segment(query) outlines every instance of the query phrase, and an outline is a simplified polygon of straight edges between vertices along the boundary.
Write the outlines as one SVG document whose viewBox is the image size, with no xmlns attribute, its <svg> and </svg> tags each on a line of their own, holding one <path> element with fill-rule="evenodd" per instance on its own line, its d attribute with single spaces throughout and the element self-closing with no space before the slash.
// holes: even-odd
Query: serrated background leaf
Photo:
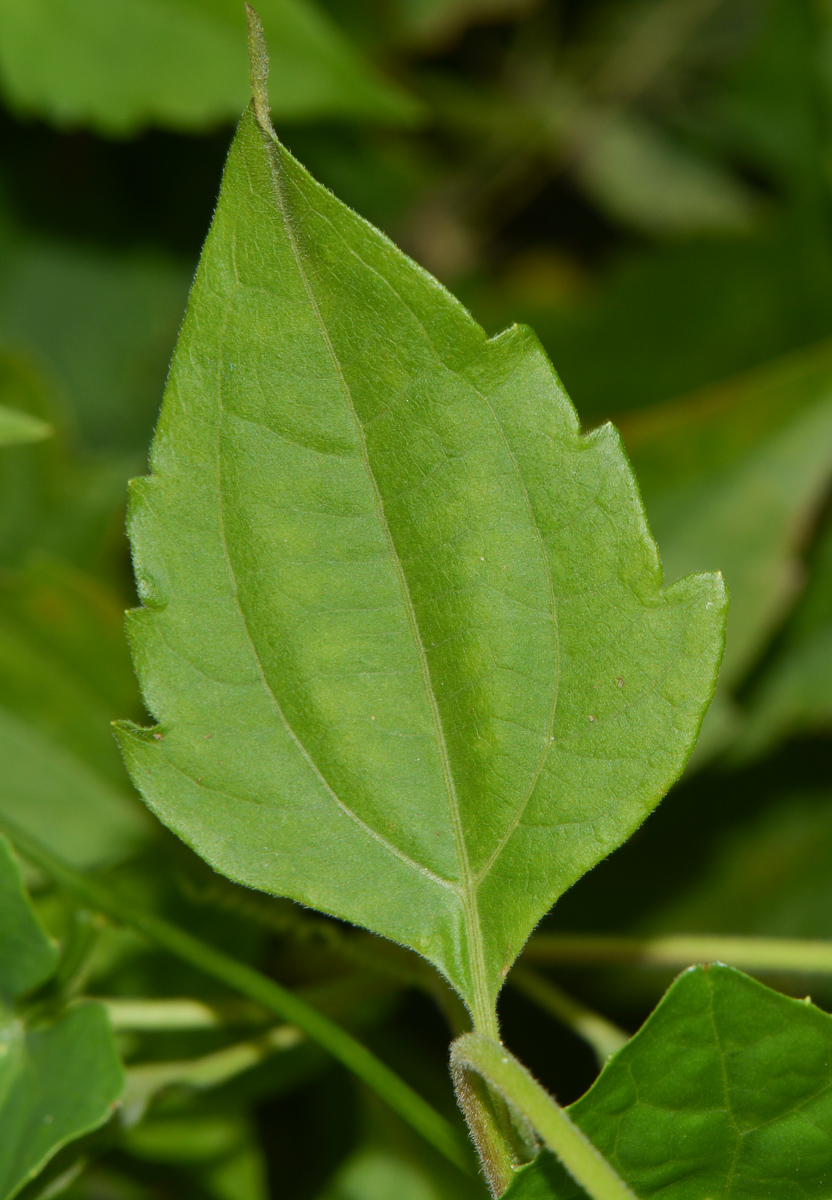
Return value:
<svg viewBox="0 0 832 1200">
<path fill-rule="evenodd" d="M 699 1200 L 703 1197 L 729 1196 L 742 1200 L 764 1196 L 784 1200 L 827 1196 L 832 1175 L 832 1018 L 810 1004 L 782 996 L 728 967 L 695 967 L 680 976 L 638 1034 L 612 1059 L 588 1093 L 568 1110 L 573 1118 L 641 1198 L 660 1196 L 670 1200 Z M 523 1173 L 505 1194 L 507 1200 L 560 1200 L 585 1195 L 548 1154 Z"/>
<path fill-rule="evenodd" d="M 136 663 L 158 732 L 122 731 L 121 743 L 134 780 L 156 812 L 215 866 L 235 878 L 367 926 L 416 949 L 441 968 L 482 1018 L 533 925 L 563 890 L 627 836 L 661 798 L 688 754 L 711 689 L 720 650 L 724 600 L 720 581 L 701 576 L 664 591 L 632 476 L 611 427 L 581 438 L 574 412 L 532 334 L 515 328 L 492 342 L 446 292 L 311 179 L 248 113 L 232 148 L 216 218 L 203 255 L 153 451 L 153 476 L 134 485 L 131 530 L 144 609 L 129 619 Z"/>
</svg>

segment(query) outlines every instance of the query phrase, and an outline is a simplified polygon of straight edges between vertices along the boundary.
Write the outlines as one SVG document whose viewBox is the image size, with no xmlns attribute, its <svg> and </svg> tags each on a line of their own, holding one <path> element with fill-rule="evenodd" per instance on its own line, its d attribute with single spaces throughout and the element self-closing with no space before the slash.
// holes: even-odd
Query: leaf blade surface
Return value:
<svg viewBox="0 0 832 1200">
<path fill-rule="evenodd" d="M 692 1200 L 706 1195 L 742 1200 L 763 1196 L 784 1200 L 827 1195 L 832 1170 L 830 1072 L 831 1017 L 812 1005 L 783 996 L 731 968 L 717 965 L 691 968 L 678 978 L 638 1034 L 612 1059 L 587 1094 L 569 1108 L 570 1114 L 640 1197 L 661 1196 L 667 1200 Z M 549 1155 L 524 1170 L 506 1194 L 506 1200 L 564 1200 L 584 1194 Z"/>
<path fill-rule="evenodd" d="M 481 1018 L 491 1009 L 503 976 L 534 924 L 563 890 L 629 834 L 656 804 L 684 763 L 711 691 L 720 651 L 725 601 L 721 580 L 696 576 L 665 590 L 632 475 L 611 427 L 582 438 L 574 411 L 531 332 L 516 328 L 491 341 L 445 289 L 311 179 L 249 111 L 239 127 L 176 355 L 152 457 L 152 475 L 134 485 L 131 530 L 143 608 L 129 618 L 135 661 L 158 731 L 121 730 L 121 744 L 135 781 L 156 813 L 226 875 L 366 926 L 421 952 L 445 973 Z"/>
</svg>

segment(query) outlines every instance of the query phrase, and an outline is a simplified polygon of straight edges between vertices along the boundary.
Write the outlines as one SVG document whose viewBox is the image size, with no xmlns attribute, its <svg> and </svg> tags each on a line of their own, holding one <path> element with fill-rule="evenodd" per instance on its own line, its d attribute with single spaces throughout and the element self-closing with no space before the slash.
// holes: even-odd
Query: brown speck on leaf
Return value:
<svg viewBox="0 0 832 1200">
<path fill-rule="evenodd" d="M 163 734 L 162 734 L 158 732 L 153 732 L 153 735 L 152 735 L 155 740 L 163 740 Z"/>
<path fill-rule="evenodd" d="M 616 683 L 618 687 L 623 687 L 624 685 L 624 678 L 620 676 L 616 678 Z"/>
<path fill-rule="evenodd" d="M 589 715 L 589 718 L 588 718 L 590 722 L 595 722 L 597 718 L 593 715 Z"/>
</svg>

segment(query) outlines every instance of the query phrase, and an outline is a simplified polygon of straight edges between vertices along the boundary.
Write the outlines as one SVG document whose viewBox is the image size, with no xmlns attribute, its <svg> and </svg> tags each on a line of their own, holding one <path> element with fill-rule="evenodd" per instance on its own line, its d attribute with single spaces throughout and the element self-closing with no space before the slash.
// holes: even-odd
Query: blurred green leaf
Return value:
<svg viewBox="0 0 832 1200">
<path fill-rule="evenodd" d="M 263 1151 L 256 1139 L 252 1121 L 241 1114 L 195 1114 L 190 1115 L 155 1117 L 130 1130 L 124 1140 L 124 1147 L 133 1156 L 145 1161 L 162 1162 L 193 1169 L 208 1194 L 220 1200 L 268 1200 L 269 1195 Z"/>
<path fill-rule="evenodd" d="M 775 655 L 756 684 L 748 702 L 748 716 L 733 756 L 743 762 L 755 758 L 791 735 L 824 732 L 832 728 L 832 526 L 828 526 L 811 560 L 809 581 Z"/>
<path fill-rule="evenodd" d="M 657 236 L 714 232 L 744 232 L 750 230 L 757 206 L 751 193 L 730 172 L 674 140 L 658 126 L 633 113 L 603 110 L 585 115 L 581 124 L 580 141 L 574 150 L 573 169 L 591 197 L 610 216 L 644 232 Z"/>
<path fill-rule="evenodd" d="M 658 562 L 618 438 L 610 427 L 582 439 L 572 407 L 531 332 L 516 329 L 491 342 L 446 291 L 308 176 L 249 110 L 239 127 L 178 347 L 152 456 L 153 475 L 134 484 L 130 527 L 143 608 L 129 617 L 135 660 L 157 730 L 122 726 L 120 742 L 135 782 L 157 814 L 216 868 L 236 880 L 351 920 L 418 950 L 450 979 L 488 1030 L 505 972 L 536 922 L 562 892 L 637 827 L 682 769 L 710 696 L 721 649 L 725 597 L 719 580 L 701 575 L 662 591 Z"/>
<path fill-rule="evenodd" d="M 15 1012 L 14 1002 L 50 977 L 56 965 L 57 951 L 38 923 L 24 891 L 20 869 L 5 838 L 0 838 L 0 1037 L 0 1124 L 4 1133 L 0 1142 L 0 1198 L 10 1200 L 65 1144 L 103 1125 L 110 1117 L 123 1087 L 123 1077 L 104 1008 L 98 1003 L 76 1003 L 55 1019 L 32 1020 Z"/>
<path fill-rule="evenodd" d="M 761 813 L 730 827 L 719 835 L 697 880 L 665 908 L 651 926 L 651 931 L 703 932 L 817 939 L 832 939 L 832 878 L 828 867 L 832 854 L 832 799 L 827 791 L 816 794 L 788 793 L 767 806 Z"/>
<path fill-rule="evenodd" d="M 17 566 L 37 552 L 53 553 L 83 566 L 112 571 L 112 560 L 121 538 L 121 523 L 127 479 L 136 460 L 113 454 L 82 455 L 71 451 L 70 423 L 54 391 L 41 374 L 26 359 L 0 351 L 0 403 L 8 401 L 11 406 L 51 425 L 55 435 L 41 442 L 0 447 L 0 567 Z"/>
<path fill-rule="evenodd" d="M 134 849 L 147 834 L 147 820 L 129 794 L 130 788 L 110 728 L 110 721 L 127 708 L 141 712 L 122 627 L 121 598 L 92 578 L 57 561 L 38 560 L 21 571 L 0 576 L 0 809 L 80 867 L 118 860 Z"/>
<path fill-rule="evenodd" d="M 51 435 L 52 431 L 48 424 L 24 412 L 20 412 L 4 405 L 0 405 L 0 445 L 34 442 L 43 440 Z"/>
<path fill-rule="evenodd" d="M 352 1157 L 338 1172 L 319 1200 L 389 1200 L 392 1196 L 399 1200 L 442 1200 L 443 1192 L 435 1184 L 428 1173 L 422 1170 L 413 1162 L 387 1149 L 379 1148 L 365 1148 Z"/>
<path fill-rule="evenodd" d="M 623 420 L 622 432 L 639 479 L 668 580 L 696 571 L 722 569 L 731 597 L 720 685 L 723 705 L 730 690 L 746 676 L 796 597 L 802 580 L 801 550 L 832 477 L 832 344 L 827 343 L 778 361 L 738 379 Z M 732 732 L 723 711 L 716 707 L 710 721 L 723 717 L 724 728 L 714 732 L 711 749 Z"/>
<path fill-rule="evenodd" d="M 179 129 L 197 129 L 238 118 L 249 95 L 244 6 L 232 0 L 5 0 L 0 5 L 0 79 L 8 101 L 22 113 L 42 116 L 61 126 L 89 125 L 106 134 L 126 135 L 152 123 Z M 408 123 L 418 114 L 418 104 L 391 83 L 384 82 L 311 0 L 261 0 L 258 8 L 276 51 L 270 96 L 276 115 L 285 120 L 326 116 Z"/>
<path fill-rule="evenodd" d="M 0 835 L 0 956 L 0 995 L 4 1006 L 12 1005 L 18 997 L 32 991 L 54 973 L 58 962 L 58 946 L 46 935 L 25 892 L 20 868 L 6 839 Z"/>
<path fill-rule="evenodd" d="M 0 340 L 36 363 L 70 413 L 73 427 L 85 447 L 143 454 L 158 411 L 168 362 L 187 295 L 190 273 L 178 264 L 162 257 L 136 253 L 118 253 L 41 238 L 12 226 L 3 239 L 0 273 Z"/>
<path fill-rule="evenodd" d="M 3 767 L 0 782 L 0 810 L 23 828 L 39 836 L 43 842 L 78 867 L 87 868 L 119 860 L 135 850 L 147 834 L 147 825 L 126 794 L 92 769 L 82 759 L 40 734 L 36 728 L 0 707 L 0 763 Z"/>
<path fill-rule="evenodd" d="M 586 1095 L 568 1109 L 572 1117 L 643 1200 L 659 1195 L 667 1200 L 693 1200 L 729 1194 L 737 1200 L 757 1200 L 762 1196 L 786 1200 L 820 1200 L 827 1195 L 832 1167 L 832 1018 L 806 1002 L 786 998 L 727 966 L 693 967 L 678 978 L 642 1029 L 608 1064 Z M 505 1195 L 507 1200 L 563 1200 L 584 1194 L 550 1155 L 544 1155 L 523 1171 Z"/>
</svg>

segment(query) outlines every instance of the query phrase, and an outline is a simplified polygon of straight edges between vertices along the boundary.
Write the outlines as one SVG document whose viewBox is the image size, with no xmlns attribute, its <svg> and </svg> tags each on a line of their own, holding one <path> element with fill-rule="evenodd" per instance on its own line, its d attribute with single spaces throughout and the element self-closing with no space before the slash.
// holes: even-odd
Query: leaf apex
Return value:
<svg viewBox="0 0 832 1200">
<path fill-rule="evenodd" d="M 251 88 L 254 110 L 259 124 L 265 132 L 273 135 L 274 131 L 271 122 L 270 105 L 268 89 L 269 60 L 263 27 L 258 12 L 246 2 L 246 11 L 248 23 L 248 44 Z"/>
</svg>

